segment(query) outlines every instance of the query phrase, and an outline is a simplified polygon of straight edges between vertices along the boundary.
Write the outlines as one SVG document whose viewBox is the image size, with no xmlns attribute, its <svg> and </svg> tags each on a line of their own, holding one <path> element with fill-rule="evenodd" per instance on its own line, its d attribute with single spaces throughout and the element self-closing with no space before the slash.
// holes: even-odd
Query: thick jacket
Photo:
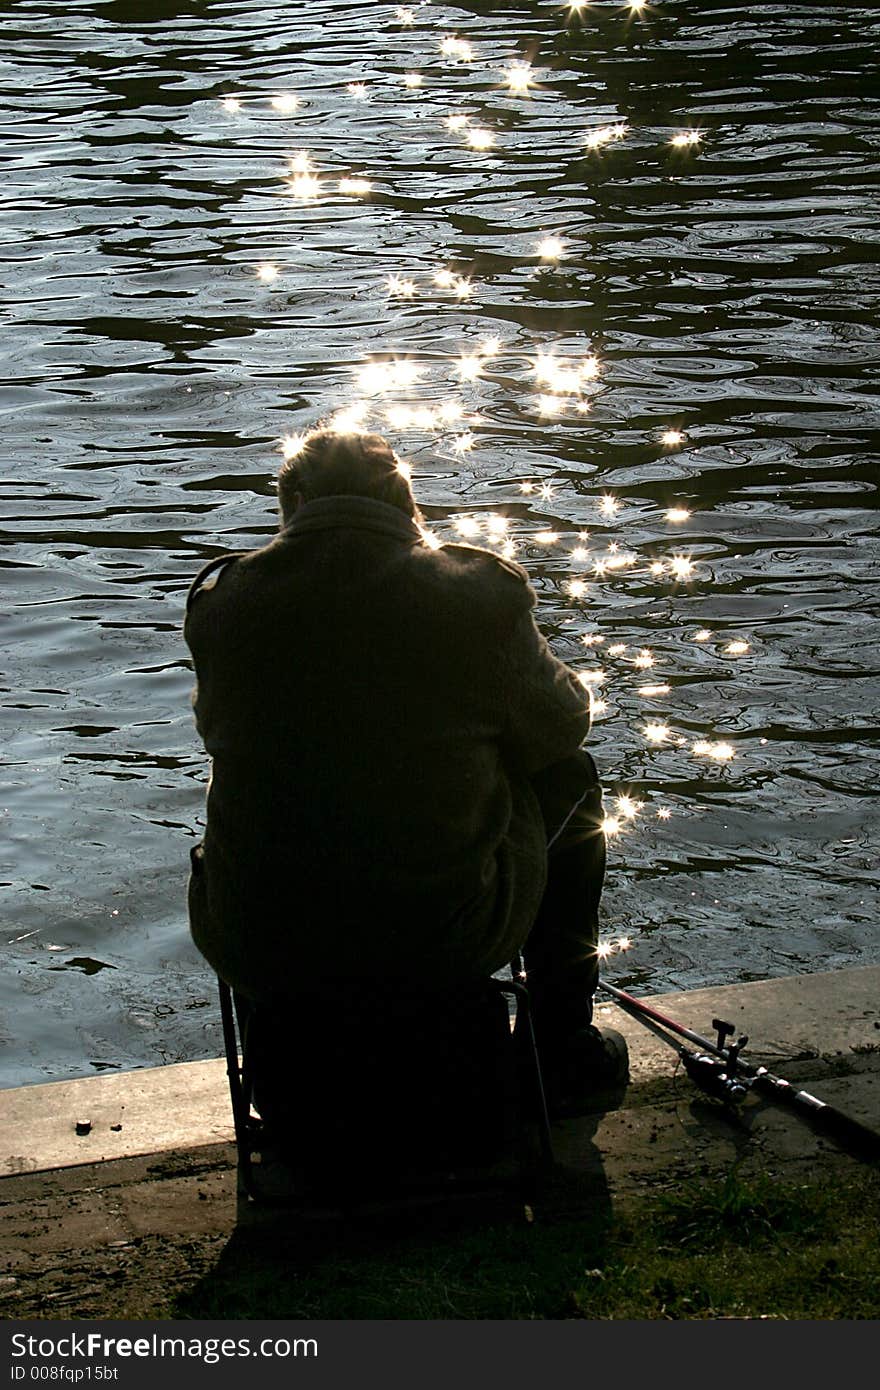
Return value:
<svg viewBox="0 0 880 1390">
<path fill-rule="evenodd" d="M 197 577 L 189 596 L 184 635 L 195 661 L 195 719 L 212 763 L 204 844 L 190 883 L 190 921 L 195 943 L 221 976 L 252 997 L 289 995 L 331 979 L 479 976 L 501 969 L 521 946 L 537 913 L 546 876 L 545 830 L 530 776 L 578 749 L 589 730 L 588 695 L 571 671 L 554 657 L 534 621 L 535 598 L 523 569 L 479 548 L 454 545 L 432 550 L 410 518 L 394 507 L 363 497 L 326 497 L 307 503 L 270 543 Z"/>
</svg>

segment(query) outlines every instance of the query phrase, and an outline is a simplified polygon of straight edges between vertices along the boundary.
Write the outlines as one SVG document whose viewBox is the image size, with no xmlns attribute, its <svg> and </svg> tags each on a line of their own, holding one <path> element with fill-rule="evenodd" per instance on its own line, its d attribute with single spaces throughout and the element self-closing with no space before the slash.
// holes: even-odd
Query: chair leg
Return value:
<svg viewBox="0 0 880 1390">
<path fill-rule="evenodd" d="M 251 1084 L 247 1074 L 246 1051 L 246 1038 L 242 1040 L 242 1062 L 239 1063 L 235 1017 L 231 990 L 228 984 L 218 977 L 218 985 L 226 1062 L 236 1142 L 239 1175 L 246 1195 L 255 1201 L 260 1201 L 260 1193 L 254 1177 L 252 1160 L 250 1103 L 251 1099 Z"/>
<path fill-rule="evenodd" d="M 532 1076 L 533 1095 L 540 1144 L 542 1165 L 549 1168 L 555 1163 L 550 1123 L 539 1053 L 532 1020 L 528 988 L 518 980 L 492 980 L 501 993 L 512 995 L 515 1005 L 514 1036 L 522 1031 L 525 1053 Z"/>
</svg>

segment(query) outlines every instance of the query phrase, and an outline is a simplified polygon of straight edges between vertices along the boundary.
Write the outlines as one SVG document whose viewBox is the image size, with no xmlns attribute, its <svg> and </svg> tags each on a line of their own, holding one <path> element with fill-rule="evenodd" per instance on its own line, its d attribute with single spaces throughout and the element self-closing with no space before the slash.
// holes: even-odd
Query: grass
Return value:
<svg viewBox="0 0 880 1390">
<path fill-rule="evenodd" d="M 179 1318 L 430 1319 L 690 1319 L 699 1318 L 866 1319 L 880 1316 L 877 1172 L 866 1169 L 836 1186 L 743 1179 L 735 1168 L 722 1181 L 696 1181 L 679 1193 L 646 1197 L 618 1212 L 586 1194 L 557 1186 L 531 1224 L 510 1209 L 478 1225 L 460 1214 L 438 1213 L 395 1230 L 387 1221 L 297 1232 L 286 1246 L 277 1229 L 262 1235 L 238 1231 L 212 1274 L 177 1300 L 168 1316 Z"/>
</svg>

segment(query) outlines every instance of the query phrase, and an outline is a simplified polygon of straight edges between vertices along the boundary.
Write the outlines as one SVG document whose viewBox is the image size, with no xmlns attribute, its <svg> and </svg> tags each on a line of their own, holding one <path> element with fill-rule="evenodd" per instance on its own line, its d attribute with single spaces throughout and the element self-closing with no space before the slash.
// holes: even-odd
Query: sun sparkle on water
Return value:
<svg viewBox="0 0 880 1390">
<path fill-rule="evenodd" d="M 468 130 L 467 139 L 468 144 L 475 150 L 480 151 L 486 151 L 490 149 L 494 146 L 496 138 L 493 132 L 485 127 L 473 127 Z"/>
<path fill-rule="evenodd" d="M 291 92 L 275 94 L 269 101 L 273 109 L 282 114 L 292 114 L 300 108 L 301 104 L 300 98 L 295 94 Z"/>
<path fill-rule="evenodd" d="M 388 244 L 398 246 L 399 269 L 385 276 L 383 314 L 398 336 L 421 315 L 436 314 L 439 322 L 466 321 L 466 351 L 439 352 L 434 342 L 414 357 L 405 356 L 402 335 L 352 367 L 357 398 L 328 415 L 322 425 L 348 433 L 362 433 L 369 420 L 384 420 L 393 431 L 422 431 L 417 450 L 434 450 L 450 473 L 461 477 L 464 493 L 479 480 L 469 456 L 477 444 L 497 446 L 491 430 L 499 424 L 488 403 L 518 384 L 529 430 L 535 438 L 564 439 L 589 461 L 601 488 L 603 457 L 586 417 L 595 401 L 601 430 L 605 429 L 603 366 L 591 345 L 601 343 L 601 323 L 591 324 L 591 333 L 573 341 L 551 325 L 540 333 L 543 343 L 532 360 L 519 345 L 517 321 L 500 311 L 491 292 L 497 273 L 467 241 L 429 247 L 435 266 L 415 257 L 405 260 L 402 248 L 412 249 L 406 237 L 391 238 Z M 688 594 L 675 588 L 696 576 L 696 565 L 690 554 L 662 552 L 662 541 L 638 543 L 633 551 L 603 534 L 618 517 L 624 502 L 610 491 L 593 497 L 602 521 L 595 518 L 593 542 L 586 531 L 576 532 L 568 511 L 546 506 L 561 492 L 566 507 L 579 488 L 559 465 L 557 477 L 509 482 L 509 486 L 534 501 L 507 515 L 497 512 L 481 519 L 465 514 L 443 526 L 512 560 L 518 546 L 559 548 L 547 567 L 570 571 L 551 580 L 556 594 L 572 600 L 564 609 L 568 641 L 609 652 L 611 673 L 597 667 L 576 674 L 595 717 L 608 713 L 609 702 L 597 697 L 596 690 L 612 679 L 623 679 L 630 710 L 640 719 L 653 710 L 637 700 L 656 700 L 671 695 L 674 687 L 664 679 L 640 686 L 632 676 L 656 665 L 651 649 L 613 640 L 613 632 L 578 634 L 591 595 L 622 584 L 632 572 L 655 598 L 659 591 Z M 412 91 L 426 87 L 425 99 L 407 103 L 407 118 L 416 118 L 441 150 L 449 145 L 442 130 L 461 136 L 460 145 L 480 153 L 490 152 L 504 139 L 504 155 L 515 158 L 527 119 L 542 112 L 544 101 L 512 103 L 503 97 L 529 97 L 539 85 L 529 58 L 488 55 L 474 86 L 457 65 L 475 62 L 474 47 L 465 36 L 428 29 L 429 9 L 419 6 L 418 21 L 435 52 L 411 49 L 412 37 L 399 32 L 393 37 L 400 46 L 396 69 L 383 77 Z M 322 155 L 320 173 L 307 150 L 292 154 L 285 187 L 302 203 L 315 203 L 325 191 L 329 195 L 312 220 L 317 227 L 336 209 L 346 219 L 394 219 L 398 214 L 380 197 L 360 209 L 342 205 L 342 198 L 367 198 L 375 186 L 367 173 L 345 172 L 345 165 L 355 160 L 339 139 L 334 146 L 323 129 L 313 135 Z M 547 287 L 567 280 L 548 269 L 571 256 L 576 273 L 579 224 L 573 219 L 556 231 L 535 232 L 528 249 L 511 249 L 525 280 Z M 597 112 L 575 134 L 579 146 L 576 169 L 591 177 L 614 171 L 612 147 L 631 134 L 627 121 L 606 112 L 605 124 L 596 124 Z M 686 738 L 659 718 L 636 726 L 646 742 L 659 750 L 689 749 L 692 755 L 718 765 L 718 776 L 737 753 L 732 744 L 716 738 Z M 666 409 L 644 433 L 656 456 L 685 447 L 688 435 L 674 424 L 681 404 L 667 401 Z M 371 124 L 363 118 L 379 110 L 379 85 L 337 79 L 336 98 L 364 102 L 374 92 L 378 100 L 365 113 L 348 110 L 351 126 Z M 643 803 L 623 793 L 603 825 L 608 836 L 632 832 Z M 298 114 L 308 102 L 289 89 L 253 99 L 283 116 Z M 701 654 L 703 664 L 751 653 L 750 643 L 736 636 Z M 655 503 L 655 514 L 673 526 L 689 521 L 692 512 L 684 505 Z M 674 149 L 694 149 L 703 140 L 700 130 L 672 128 L 670 143 Z M 310 433 L 284 435 L 278 446 L 287 461 L 306 448 Z M 499 179 L 491 177 L 500 160 L 475 161 L 472 174 L 505 195 Z M 254 266 L 255 278 L 267 286 L 278 280 L 282 267 L 268 260 Z M 412 28 L 418 13 L 407 5 L 393 11 L 400 28 Z M 504 328 L 504 335 L 475 336 L 489 317 Z M 243 102 L 232 94 L 221 98 L 222 109 L 233 115 L 241 110 Z M 676 176 L 685 175 L 694 162 L 668 156 Z M 695 643 L 707 644 L 715 634 L 706 628 L 685 634 Z M 652 9 L 642 0 L 627 0 L 630 18 Z M 584 0 L 566 5 L 568 17 L 582 16 L 590 6 Z M 437 549 L 443 542 L 427 528 L 421 531 L 424 545 Z M 402 476 L 410 480 L 413 466 L 400 458 L 395 465 Z M 641 499 L 635 495 L 626 500 L 627 513 L 638 511 Z M 630 938 L 621 938 L 607 950 L 629 950 Z M 656 821 L 670 818 L 668 807 L 656 809 Z M 262 304 L 279 304 L 281 296 L 263 297 Z M 637 30 L 642 40 L 651 32 L 647 24 Z M 628 167 L 626 150 L 619 156 L 623 172 Z M 293 253 L 283 255 L 285 277 Z M 292 210 L 305 221 L 313 211 Z M 348 75 L 363 72 L 373 80 L 374 75 L 356 66 Z M 608 471 L 606 486 L 621 479 Z M 436 93 L 438 110 L 426 109 Z M 468 402 L 448 392 L 461 389 Z M 522 379 L 532 370 L 531 389 Z M 702 572 L 701 587 L 713 576 Z M 464 93 L 458 85 L 464 77 L 468 82 Z M 398 89 L 398 111 L 405 102 Z M 479 293 L 473 306 L 463 303 Z M 408 306 L 418 299 L 417 314 Z M 490 483 L 505 485 L 500 475 Z M 612 702 L 613 718 L 621 717 Z"/>
<path fill-rule="evenodd" d="M 503 75 L 512 94 L 524 95 L 529 93 L 533 81 L 531 64 L 525 61 L 512 63 L 509 68 L 505 70 Z"/>
</svg>

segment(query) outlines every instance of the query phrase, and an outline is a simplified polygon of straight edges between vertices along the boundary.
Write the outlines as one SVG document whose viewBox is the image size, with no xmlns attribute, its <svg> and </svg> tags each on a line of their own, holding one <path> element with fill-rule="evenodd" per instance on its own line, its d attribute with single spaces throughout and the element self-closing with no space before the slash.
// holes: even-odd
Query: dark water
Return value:
<svg viewBox="0 0 880 1390">
<path fill-rule="evenodd" d="M 199 833 L 207 771 L 188 710 L 191 676 L 181 635 L 183 597 L 197 567 L 217 552 L 260 544 L 274 529 L 279 440 L 356 401 L 413 465 L 415 490 L 438 536 L 477 521 L 482 544 L 509 538 L 540 592 L 540 620 L 560 656 L 606 676 L 592 743 L 616 817 L 621 793 L 645 803 L 612 841 L 605 927 L 635 944 L 611 964 L 614 978 L 664 990 L 877 962 L 878 626 L 872 600 L 877 568 L 879 10 L 873 6 L 659 2 L 637 18 L 619 4 L 593 4 L 578 21 L 556 4 L 416 5 L 411 27 L 379 3 L 20 1 L 0 17 L 3 152 L 3 742 L 2 747 L 4 1084 L 214 1055 L 220 1050 L 212 980 L 188 941 L 183 907 L 188 847 Z M 420 380 L 367 396 L 357 374 L 372 358 L 410 360 Z M 561 413 L 541 415 L 535 359 L 551 352 L 570 366 L 555 382 Z M 315 200 L 287 187 L 289 156 L 306 149 L 321 183 Z M 529 58 L 538 83 L 526 97 L 508 91 L 501 70 Z M 491 335 L 501 340 L 471 381 L 458 368 Z M 471 280 L 469 299 L 432 280 L 441 267 Z M 586 133 L 622 122 L 626 135 L 589 151 Z M 562 238 L 564 257 L 544 263 L 535 247 L 548 236 Z M 497 138 L 489 151 L 471 149 L 467 132 L 485 125 Z M 293 90 L 301 101 L 294 115 L 272 108 L 271 97 Z M 572 371 L 593 353 L 600 371 L 572 388 Z M 472 61 L 439 48 L 450 35 L 472 44 Z M 348 175 L 372 180 L 369 196 L 338 191 Z M 726 762 L 693 750 L 700 740 L 733 748 Z M 389 275 L 413 281 L 413 295 L 388 294 Z M 693 562 L 691 576 L 669 569 L 675 554 Z M 444 124 L 455 111 L 471 118 L 463 132 Z M 254 274 L 264 261 L 279 268 L 272 283 Z M 403 408 L 435 411 L 412 425 Z"/>
</svg>

